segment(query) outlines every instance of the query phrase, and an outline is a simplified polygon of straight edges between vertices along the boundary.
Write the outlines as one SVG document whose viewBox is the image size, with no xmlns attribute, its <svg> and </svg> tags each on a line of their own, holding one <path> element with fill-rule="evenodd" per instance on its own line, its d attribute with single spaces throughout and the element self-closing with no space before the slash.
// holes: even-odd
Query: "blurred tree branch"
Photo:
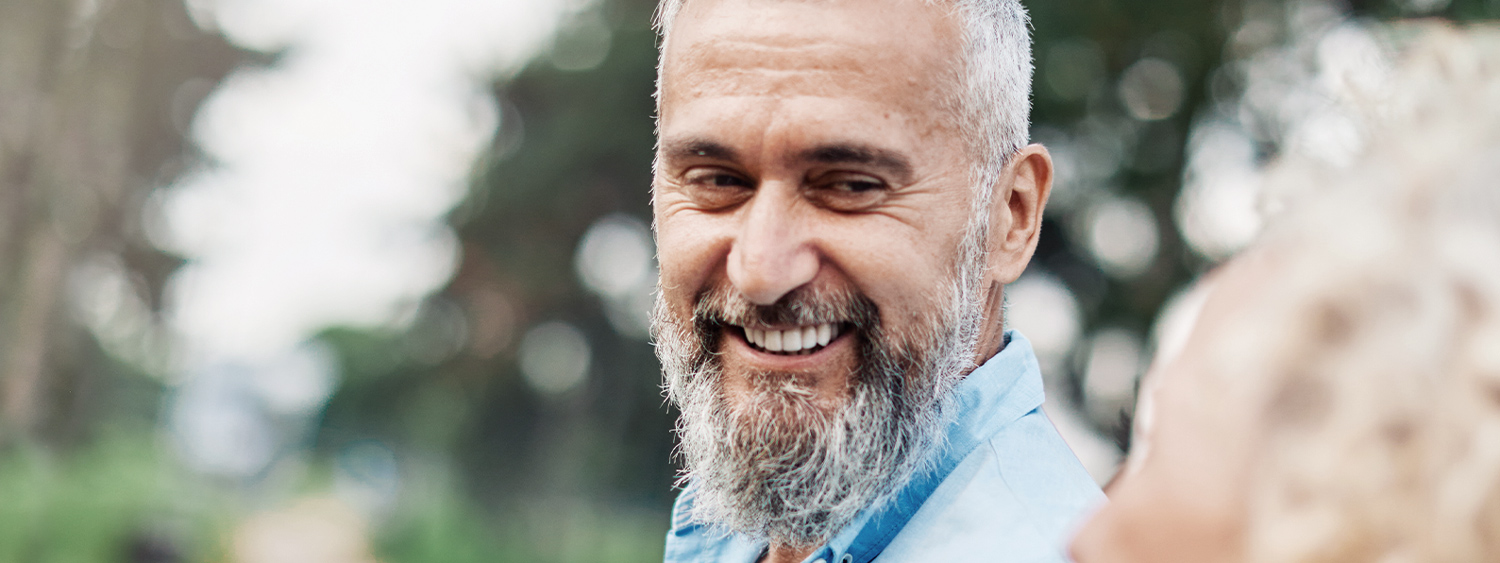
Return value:
<svg viewBox="0 0 1500 563">
<path fill-rule="evenodd" d="M 95 347 L 63 345 L 86 338 L 65 307 L 70 270 L 83 259 L 101 254 L 115 256 L 135 275 L 159 283 L 176 264 L 150 249 L 140 226 L 142 205 L 150 191 L 183 170 L 185 126 L 183 103 L 195 107 L 201 99 L 182 100 L 178 93 L 189 80 L 218 80 L 243 57 L 220 38 L 196 29 L 179 0 L 8 0 L 0 5 L 0 196 L 0 442 L 38 440 L 49 425 L 77 428 L 74 418 L 92 415 L 79 408 L 78 383 L 97 376 L 109 362 Z"/>
</svg>

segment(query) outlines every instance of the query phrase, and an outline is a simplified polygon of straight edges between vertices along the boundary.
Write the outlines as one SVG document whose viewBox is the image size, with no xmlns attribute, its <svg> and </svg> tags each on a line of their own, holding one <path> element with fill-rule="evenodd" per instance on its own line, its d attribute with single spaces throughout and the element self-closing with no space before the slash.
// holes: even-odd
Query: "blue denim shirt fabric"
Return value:
<svg viewBox="0 0 1500 563">
<path fill-rule="evenodd" d="M 809 563 L 890 563 L 974 559 L 1007 563 L 1066 562 L 1065 545 L 1079 519 L 1104 499 L 1103 495 L 1041 410 L 1044 384 L 1030 342 L 1017 332 L 1009 331 L 1006 348 L 970 374 L 956 389 L 959 409 L 933 471 L 915 478 L 889 502 L 867 510 L 805 561 Z M 767 543 L 692 522 L 689 516 L 694 496 L 691 484 L 678 498 L 666 542 L 665 562 L 755 563 L 766 550 Z"/>
</svg>

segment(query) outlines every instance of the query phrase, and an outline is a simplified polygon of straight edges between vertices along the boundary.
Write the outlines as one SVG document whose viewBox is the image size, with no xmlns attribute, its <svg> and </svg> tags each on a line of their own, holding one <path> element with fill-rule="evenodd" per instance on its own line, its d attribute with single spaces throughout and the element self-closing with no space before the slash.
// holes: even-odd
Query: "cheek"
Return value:
<svg viewBox="0 0 1500 563">
<path fill-rule="evenodd" d="M 1231 563 L 1239 561 L 1240 522 L 1233 516 L 1235 507 L 1222 502 L 1202 502 L 1207 498 L 1218 498 L 1217 493 L 1194 485 L 1190 477 L 1156 472 L 1147 468 L 1117 486 L 1109 501 L 1078 534 L 1071 548 L 1075 559 L 1080 563 Z"/>
<path fill-rule="evenodd" d="M 1150 496 L 1133 495 L 1129 487 L 1121 487 L 1101 510 L 1092 517 L 1072 543 L 1072 554 L 1077 563 L 1171 563 L 1179 561 L 1194 561 L 1189 555 L 1189 543 L 1181 540 L 1195 535 L 1193 531 L 1179 528 L 1173 523 L 1182 519 L 1170 507 L 1154 502 Z"/>
<path fill-rule="evenodd" d="M 1121 537 L 1121 532 L 1118 528 L 1119 506 L 1117 502 L 1111 502 L 1095 513 L 1072 541 L 1070 547 L 1070 556 L 1078 563 L 1108 563 L 1132 561 L 1131 554 L 1126 553 Z"/>
<path fill-rule="evenodd" d="M 932 241 L 920 231 L 908 230 L 901 231 L 866 228 L 852 231 L 836 240 L 830 240 L 826 246 L 830 259 L 856 287 L 880 307 L 882 323 L 898 331 L 917 323 L 927 323 L 938 308 L 947 306 L 950 288 L 952 284 L 951 267 L 956 253 L 957 241 L 950 244 Z"/>
<path fill-rule="evenodd" d="M 657 251 L 660 269 L 661 288 L 667 298 L 674 302 L 684 299 L 689 299 L 705 287 L 716 272 L 721 272 L 729 246 L 727 237 L 716 236 L 712 225 L 680 214 L 669 218 L 659 218 L 657 225 Z"/>
</svg>

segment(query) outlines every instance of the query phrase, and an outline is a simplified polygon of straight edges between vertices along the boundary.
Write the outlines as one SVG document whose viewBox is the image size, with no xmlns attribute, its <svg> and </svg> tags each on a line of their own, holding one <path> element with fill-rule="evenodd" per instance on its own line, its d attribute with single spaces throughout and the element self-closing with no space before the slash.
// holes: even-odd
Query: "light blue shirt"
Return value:
<svg viewBox="0 0 1500 563">
<path fill-rule="evenodd" d="M 889 502 L 866 511 L 808 558 L 806 562 L 847 563 L 977 560 L 1011 563 L 1066 562 L 1065 543 L 1080 518 L 1104 499 L 1101 492 L 1042 411 L 1043 381 L 1030 343 L 1017 332 L 1009 331 L 1006 348 L 970 374 L 955 390 L 959 413 L 947 431 L 946 447 L 939 452 L 935 470 L 915 478 Z M 666 543 L 665 563 L 711 562 L 720 563 L 755 563 L 765 551 L 766 542 L 694 523 L 689 519 L 694 493 L 691 485 L 678 497 Z"/>
</svg>

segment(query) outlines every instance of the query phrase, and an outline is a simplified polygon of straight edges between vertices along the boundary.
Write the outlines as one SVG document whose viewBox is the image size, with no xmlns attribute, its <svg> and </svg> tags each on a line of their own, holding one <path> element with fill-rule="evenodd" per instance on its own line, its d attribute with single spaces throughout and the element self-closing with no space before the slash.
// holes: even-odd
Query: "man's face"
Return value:
<svg viewBox="0 0 1500 563">
<path fill-rule="evenodd" d="M 727 290 L 754 305 L 772 306 L 795 290 L 858 293 L 875 306 L 880 324 L 895 340 L 930 328 L 953 300 L 950 291 L 971 206 L 970 158 L 954 126 L 952 101 L 942 96 L 955 90 L 959 30 L 942 7 L 902 0 L 837 0 L 830 2 L 763 0 L 692 0 L 678 16 L 664 58 L 660 116 L 660 148 L 654 202 L 661 267 L 663 314 L 688 320 L 701 297 L 713 290 Z M 721 326 L 718 339 L 724 390 L 733 408 L 749 407 L 736 399 L 752 395 L 762 373 L 791 374 L 828 409 L 845 401 L 850 376 L 859 369 L 858 330 L 845 322 L 802 325 Z"/>
<path fill-rule="evenodd" d="M 952 120 L 958 48 L 960 33 L 945 11 L 922 2 L 895 0 L 692 0 L 678 16 L 665 51 L 654 206 L 662 275 L 655 330 L 672 400 L 684 411 L 679 428 L 686 467 L 698 487 L 693 510 L 698 517 L 786 545 L 807 545 L 825 538 L 909 477 L 941 434 L 946 390 L 974 358 L 972 333 L 982 324 L 975 291 L 982 271 L 982 241 L 966 239 L 972 207 L 971 162 Z"/>
</svg>

